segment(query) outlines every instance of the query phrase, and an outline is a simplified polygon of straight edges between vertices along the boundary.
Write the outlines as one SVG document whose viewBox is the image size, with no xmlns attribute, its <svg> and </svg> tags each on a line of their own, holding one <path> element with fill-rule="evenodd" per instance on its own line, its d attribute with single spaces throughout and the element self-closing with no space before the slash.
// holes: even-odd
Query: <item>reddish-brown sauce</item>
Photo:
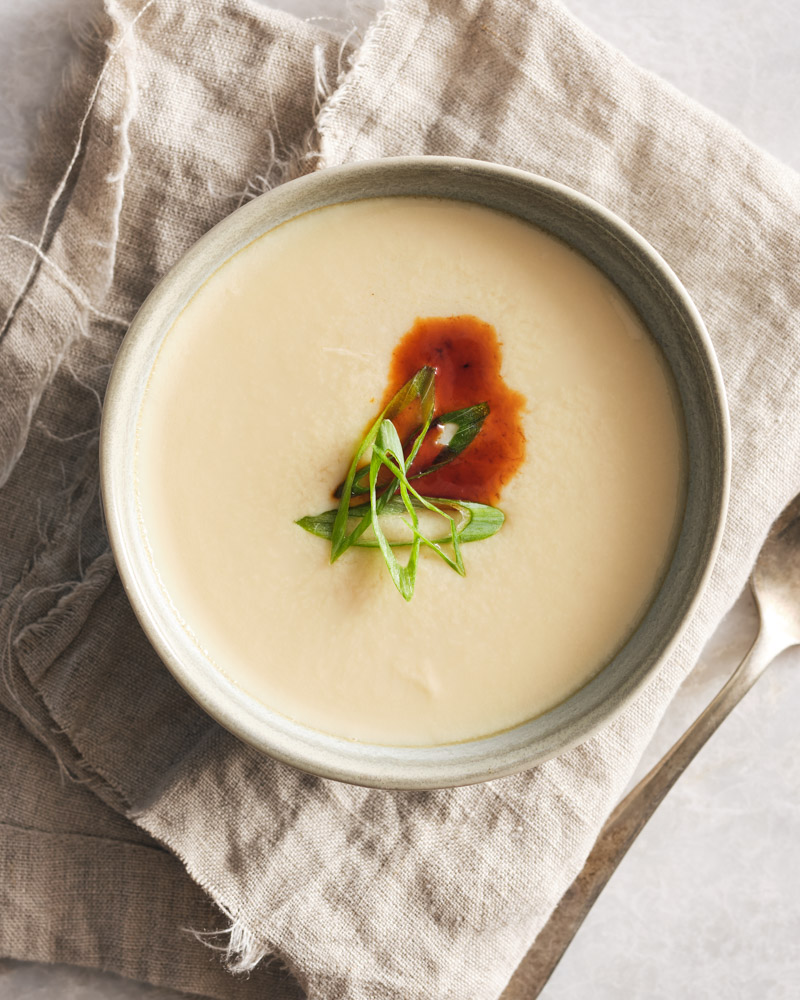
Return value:
<svg viewBox="0 0 800 1000">
<path fill-rule="evenodd" d="M 521 411 L 525 404 L 525 396 L 507 386 L 501 374 L 501 346 L 494 327 L 472 316 L 419 318 L 393 351 L 387 388 L 382 403 L 384 407 L 400 387 L 426 364 L 435 368 L 435 415 L 444 414 L 484 402 L 489 404 L 489 412 L 478 435 L 453 461 L 414 483 L 423 495 L 496 504 L 502 489 L 516 473 L 524 459 L 525 439 L 521 423 Z M 429 467 L 442 447 L 435 442 L 438 436 L 434 428 L 428 436 L 413 466 L 412 473 Z"/>
</svg>

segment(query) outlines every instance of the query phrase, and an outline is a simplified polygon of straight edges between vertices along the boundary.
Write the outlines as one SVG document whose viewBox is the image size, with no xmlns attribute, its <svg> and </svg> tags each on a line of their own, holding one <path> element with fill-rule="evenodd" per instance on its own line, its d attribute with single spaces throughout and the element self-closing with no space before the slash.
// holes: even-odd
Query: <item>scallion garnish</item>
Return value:
<svg viewBox="0 0 800 1000">
<path fill-rule="evenodd" d="M 434 418 L 435 392 L 435 369 L 425 365 L 395 395 L 371 426 L 357 448 L 344 481 L 334 492 L 340 501 L 338 507 L 320 514 L 301 518 L 296 523 L 307 531 L 331 541 L 331 563 L 337 560 L 350 546 L 379 548 L 395 585 L 406 601 L 410 600 L 414 592 L 419 551 L 422 545 L 432 550 L 458 574 L 466 575 L 460 547 L 463 543 L 487 538 L 499 531 L 504 521 L 503 512 L 491 506 L 468 501 L 424 497 L 411 483 L 451 462 L 468 447 L 478 434 L 489 411 L 488 404 L 481 403 Z M 453 424 L 455 429 L 447 443 L 428 467 L 409 476 L 409 471 L 426 437 L 433 428 L 440 429 Z M 420 424 L 409 449 L 405 452 L 393 420 L 416 402 L 420 410 Z M 420 530 L 419 512 L 425 509 L 447 521 L 447 533 L 430 538 Z M 401 520 L 412 536 L 403 540 L 390 540 L 386 537 L 383 519 L 405 514 Z M 400 563 L 393 550 L 402 546 L 410 546 L 411 550 L 405 567 Z M 370 500 L 353 503 L 353 498 L 367 494 Z M 388 482 L 378 483 L 381 472 L 390 476 Z M 452 555 L 448 554 L 443 545 L 452 547 Z M 368 463 L 361 465 L 371 450 Z M 364 537 L 369 527 L 373 533 Z"/>
<path fill-rule="evenodd" d="M 459 456 L 478 434 L 489 411 L 488 403 L 483 402 L 455 411 L 440 415 L 431 423 L 431 431 L 453 426 L 455 430 L 449 440 L 427 469 L 417 472 L 408 478 L 416 479 L 439 470 Z M 351 496 L 366 495 L 369 491 L 368 487 L 362 484 L 368 473 L 370 466 L 366 465 L 356 470 Z M 340 498 L 345 484 L 341 482 L 333 493 L 336 498 Z"/>
</svg>

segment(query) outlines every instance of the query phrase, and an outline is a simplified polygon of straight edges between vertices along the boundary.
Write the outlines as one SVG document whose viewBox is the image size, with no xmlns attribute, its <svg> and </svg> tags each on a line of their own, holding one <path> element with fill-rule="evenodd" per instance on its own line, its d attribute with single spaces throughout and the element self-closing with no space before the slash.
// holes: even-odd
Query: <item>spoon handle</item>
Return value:
<svg viewBox="0 0 800 1000">
<path fill-rule="evenodd" d="M 592 906 L 632 844 L 660 803 L 701 748 L 775 657 L 792 643 L 781 634 L 762 627 L 747 655 L 724 686 L 701 714 L 665 755 L 616 807 L 605 824 L 583 868 L 568 889 L 510 981 L 499 1000 L 536 1000 Z"/>
</svg>

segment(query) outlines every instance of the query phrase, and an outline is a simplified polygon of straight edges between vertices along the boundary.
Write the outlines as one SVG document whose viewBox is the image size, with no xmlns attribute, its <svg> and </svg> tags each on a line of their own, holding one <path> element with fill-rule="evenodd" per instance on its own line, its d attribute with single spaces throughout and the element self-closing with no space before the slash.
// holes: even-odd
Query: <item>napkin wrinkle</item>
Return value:
<svg viewBox="0 0 800 1000">
<path fill-rule="evenodd" d="M 40 263 L 46 261 L 45 249 L 50 237 L 55 235 L 61 220 L 58 209 L 69 197 L 71 179 L 82 154 L 86 130 L 105 76 L 115 56 L 122 47 L 139 18 L 156 0 L 146 0 L 143 7 L 124 28 L 117 39 L 110 38 L 107 42 L 108 54 L 97 78 L 78 126 L 77 134 L 69 161 L 48 202 L 38 241 L 32 248 L 36 255 L 31 263 L 31 268 L 22 286 L 9 308 L 7 316 L 0 331 L 0 343 L 7 332 L 17 308 L 27 292 Z M 108 16 L 116 26 L 120 23 L 112 14 L 119 9 L 113 0 L 108 0 L 103 11 L 89 20 L 71 35 L 80 51 L 86 53 L 93 51 L 106 30 L 105 20 Z M 73 59 L 66 70 L 64 87 L 66 95 L 79 86 L 86 70 L 79 59 Z M 135 86 L 126 91 L 125 112 L 120 127 L 125 129 L 134 112 L 136 90 Z M 80 297 L 86 300 L 85 294 L 77 288 L 54 261 L 49 261 L 54 270 L 64 278 L 66 284 L 77 291 Z M 123 175 L 130 155 L 130 149 L 126 136 Z M 6 236 L 30 246 L 29 242 L 13 236 Z M 118 179 L 109 173 L 109 182 Z"/>
<path fill-rule="evenodd" d="M 85 572 L 82 563 L 83 522 L 96 505 L 98 487 L 96 475 L 79 475 L 57 495 L 58 515 L 42 522 L 42 505 L 38 503 L 37 530 L 40 549 L 26 573 L 11 593 L 0 614 L 0 620 L 8 614 L 6 639 L 0 652 L 0 677 L 7 700 L 32 733 L 49 747 L 63 773 L 75 780 L 95 780 L 80 758 L 71 760 L 64 754 L 66 731 L 53 726 L 49 714 L 33 710 L 33 703 L 38 707 L 45 699 L 36 689 L 58 655 L 63 653 L 84 623 L 88 606 L 93 603 L 115 571 L 110 551 L 91 561 Z M 77 576 L 63 579 L 65 569 L 56 556 L 59 546 L 70 548 L 77 537 Z M 85 465 L 94 466 L 95 451 L 89 447 L 84 453 Z M 50 648 L 51 657 L 41 657 L 42 648 Z M 45 582 L 61 575 L 54 583 Z"/>
<path fill-rule="evenodd" d="M 72 280 L 59 265 L 42 250 L 39 245 L 13 234 L 1 234 L 4 238 L 19 244 L 33 251 L 40 263 L 50 268 L 66 290 L 70 292 L 83 309 L 100 319 L 120 327 L 124 332 L 131 322 L 125 318 L 106 313 L 94 306 L 83 289 Z M 77 332 L 81 336 L 87 337 L 91 335 L 86 322 L 80 322 L 80 317 L 75 317 L 79 320 Z M 101 410 L 103 402 L 94 388 L 90 390 L 96 394 Z M 9 324 L 13 321 L 13 310 L 8 318 Z M 111 250 L 111 244 L 99 244 Z M 78 378 L 73 371 L 73 377 L 87 388 Z"/>
<path fill-rule="evenodd" d="M 124 330 L 128 320 L 104 311 L 92 303 L 92 298 L 103 300 L 112 281 L 125 179 L 130 162 L 131 150 L 128 132 L 136 111 L 138 90 L 132 68 L 133 61 L 125 50 L 134 26 L 154 0 L 149 0 L 129 22 L 124 21 L 115 2 L 109 0 L 106 11 L 111 27 L 107 45 L 107 54 L 80 120 L 70 156 L 50 198 L 35 243 L 15 233 L 5 233 L 6 238 L 31 251 L 33 256 L 18 290 L 10 303 L 0 334 L 0 346 L 13 335 L 15 321 L 28 300 L 35 298 L 36 286 L 44 277 L 40 270 L 47 265 L 55 279 L 76 299 L 81 311 L 68 310 L 61 322 L 62 337 L 49 337 L 38 366 L 33 364 L 23 376 L 29 387 L 24 407 L 16 407 L 13 437 L 8 434 L 9 423 L 0 437 L 0 487 L 8 481 L 27 444 L 32 421 L 45 392 L 63 368 L 81 385 L 93 393 L 101 409 L 102 403 L 98 390 L 87 386 L 66 361 L 77 340 L 92 337 L 85 313 L 90 312 L 97 318 Z M 106 238 L 93 240 L 92 266 L 88 266 L 83 240 L 72 246 L 62 238 L 65 218 L 76 209 L 71 203 L 79 196 L 81 174 L 84 167 L 87 130 L 104 82 L 118 55 L 124 66 L 124 81 L 120 84 L 121 101 L 111 138 L 114 148 L 105 178 L 108 189 L 116 192 L 110 213 L 105 199 L 101 201 L 105 225 L 98 234 Z M 79 47 L 85 56 L 96 48 L 103 31 L 99 16 L 79 40 Z M 69 274 L 75 269 L 76 255 L 85 281 L 76 281 Z M 68 88 L 79 88 L 77 67 L 67 83 Z"/>
</svg>

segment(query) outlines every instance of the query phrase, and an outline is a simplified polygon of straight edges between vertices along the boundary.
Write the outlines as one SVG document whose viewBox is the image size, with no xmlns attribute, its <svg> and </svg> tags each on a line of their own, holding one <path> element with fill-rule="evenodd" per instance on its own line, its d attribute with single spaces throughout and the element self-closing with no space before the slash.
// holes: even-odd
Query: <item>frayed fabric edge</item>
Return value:
<svg viewBox="0 0 800 1000">
<path fill-rule="evenodd" d="M 226 969 L 233 974 L 248 974 L 260 965 L 271 970 L 292 975 L 291 969 L 275 954 L 274 949 L 257 938 L 242 920 L 236 918 L 223 908 L 219 907 L 229 922 L 227 927 L 213 931 L 202 931 L 192 928 L 182 928 L 205 946 L 213 951 L 219 952 Z"/>
<path fill-rule="evenodd" d="M 267 130 L 266 135 L 269 148 L 264 168 L 249 180 L 242 191 L 233 193 L 234 198 L 238 196 L 236 208 L 283 184 L 312 172 L 324 166 L 320 149 L 320 122 L 328 106 L 351 73 L 354 61 L 367 39 L 371 26 L 362 43 L 354 52 L 349 51 L 351 42 L 359 30 L 354 23 L 341 40 L 334 74 L 330 74 L 325 64 L 324 46 L 315 44 L 312 51 L 313 69 L 313 81 L 312 108 L 313 124 L 304 137 L 301 143 L 287 146 L 283 153 L 279 152 L 280 135 L 274 130 Z"/>
<path fill-rule="evenodd" d="M 336 158 L 331 147 L 338 138 L 334 120 L 340 108 L 348 99 L 351 90 L 357 88 L 366 70 L 370 54 L 379 44 L 394 18 L 394 9 L 399 0 L 386 0 L 385 6 L 378 12 L 364 34 L 363 40 L 351 56 L 348 70 L 341 74 L 336 87 L 320 106 L 315 122 L 314 133 L 318 144 L 317 169 L 322 169 L 335 165 Z"/>
</svg>

